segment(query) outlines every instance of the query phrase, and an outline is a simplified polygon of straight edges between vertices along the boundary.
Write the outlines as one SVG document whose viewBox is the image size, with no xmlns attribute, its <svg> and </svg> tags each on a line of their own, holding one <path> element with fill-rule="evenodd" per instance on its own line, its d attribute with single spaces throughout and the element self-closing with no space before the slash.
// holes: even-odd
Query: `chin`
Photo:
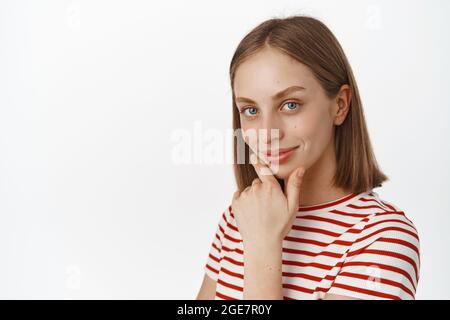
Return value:
<svg viewBox="0 0 450 320">
<path fill-rule="evenodd" d="M 301 166 L 303 166 L 306 168 L 305 164 L 292 162 L 293 163 L 287 163 L 277 164 L 279 165 L 274 168 L 275 167 L 271 166 L 271 169 L 275 177 L 279 179 L 287 179 L 294 170 Z"/>
<path fill-rule="evenodd" d="M 275 168 L 271 167 L 272 172 L 273 172 L 275 177 L 279 179 L 284 179 L 288 178 L 295 168 L 295 167 L 287 165 L 281 164 L 280 164 Z"/>
</svg>

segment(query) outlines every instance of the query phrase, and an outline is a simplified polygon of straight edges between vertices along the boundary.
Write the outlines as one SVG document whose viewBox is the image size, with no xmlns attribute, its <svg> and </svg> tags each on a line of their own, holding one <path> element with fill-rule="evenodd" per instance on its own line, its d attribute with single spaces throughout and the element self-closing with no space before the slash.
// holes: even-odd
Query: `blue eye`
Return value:
<svg viewBox="0 0 450 320">
<path fill-rule="evenodd" d="M 255 107 L 246 107 L 238 111 L 242 114 L 243 114 L 248 117 L 252 117 L 258 114 L 258 109 Z M 289 101 L 284 104 L 282 110 L 286 105 L 289 111 L 294 111 L 298 109 L 301 106 L 300 103 L 295 102 L 291 101 Z M 248 114 L 247 112 L 248 110 Z"/>
<path fill-rule="evenodd" d="M 284 105 L 287 105 L 289 110 L 295 110 L 299 105 L 298 103 L 292 102 L 288 102 Z"/>
<path fill-rule="evenodd" d="M 257 113 L 257 109 L 253 107 L 248 107 L 244 109 L 240 112 L 245 114 L 245 113 L 248 109 L 250 113 L 250 115 L 255 115 Z"/>
</svg>

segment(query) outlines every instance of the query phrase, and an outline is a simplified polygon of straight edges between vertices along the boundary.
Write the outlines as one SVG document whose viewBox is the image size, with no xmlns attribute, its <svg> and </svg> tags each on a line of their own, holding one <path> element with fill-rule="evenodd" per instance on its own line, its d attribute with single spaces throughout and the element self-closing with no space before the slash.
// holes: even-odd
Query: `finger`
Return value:
<svg viewBox="0 0 450 320">
<path fill-rule="evenodd" d="M 263 183 L 266 182 L 274 183 L 278 184 L 278 182 L 274 176 L 273 173 L 269 167 L 258 157 L 256 153 L 252 153 L 250 157 L 251 162 L 259 178 Z"/>
<path fill-rule="evenodd" d="M 304 173 L 305 173 L 305 167 L 299 167 L 291 173 L 288 178 L 286 190 L 286 196 L 288 203 L 289 213 L 293 214 L 293 213 L 297 211 L 299 205 L 300 195 L 300 191 Z"/>
</svg>

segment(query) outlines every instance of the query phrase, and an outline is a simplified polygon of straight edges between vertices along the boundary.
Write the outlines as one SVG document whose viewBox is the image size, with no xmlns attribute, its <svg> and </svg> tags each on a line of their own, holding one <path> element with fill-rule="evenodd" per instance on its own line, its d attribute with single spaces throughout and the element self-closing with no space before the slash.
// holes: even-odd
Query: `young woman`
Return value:
<svg viewBox="0 0 450 320">
<path fill-rule="evenodd" d="M 357 85 L 348 61 L 340 45 L 330 30 L 317 19 L 303 16 L 294 16 L 282 19 L 271 19 L 262 23 L 245 36 L 236 49 L 230 65 L 230 73 L 233 102 L 233 128 L 242 132 L 234 144 L 235 161 L 240 157 L 239 144 L 243 143 L 245 155 L 252 154 L 251 163 L 235 163 L 234 168 L 238 188 L 230 204 L 221 216 L 205 267 L 205 275 L 197 299 L 414 299 L 419 278 L 420 261 L 418 233 L 414 225 L 397 206 L 382 199 L 372 190 L 388 179 L 378 167 L 368 135 Z"/>
</svg>

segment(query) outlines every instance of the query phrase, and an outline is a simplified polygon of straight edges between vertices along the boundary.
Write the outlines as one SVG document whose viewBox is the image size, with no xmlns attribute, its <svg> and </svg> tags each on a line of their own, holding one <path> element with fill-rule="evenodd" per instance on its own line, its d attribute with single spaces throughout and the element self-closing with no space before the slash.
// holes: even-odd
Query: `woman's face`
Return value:
<svg viewBox="0 0 450 320">
<path fill-rule="evenodd" d="M 234 84 L 235 102 L 240 113 L 241 126 L 244 136 L 249 135 L 245 140 L 251 150 L 258 153 L 263 161 L 269 164 L 274 174 L 281 179 L 285 179 L 294 170 L 301 165 L 308 169 L 318 160 L 332 141 L 336 116 L 337 104 L 335 99 L 329 99 L 309 68 L 296 60 L 276 49 L 266 48 L 244 61 L 236 70 Z M 267 157 L 266 153 L 269 149 L 273 154 L 276 150 L 295 147 L 288 158 Z"/>
</svg>

